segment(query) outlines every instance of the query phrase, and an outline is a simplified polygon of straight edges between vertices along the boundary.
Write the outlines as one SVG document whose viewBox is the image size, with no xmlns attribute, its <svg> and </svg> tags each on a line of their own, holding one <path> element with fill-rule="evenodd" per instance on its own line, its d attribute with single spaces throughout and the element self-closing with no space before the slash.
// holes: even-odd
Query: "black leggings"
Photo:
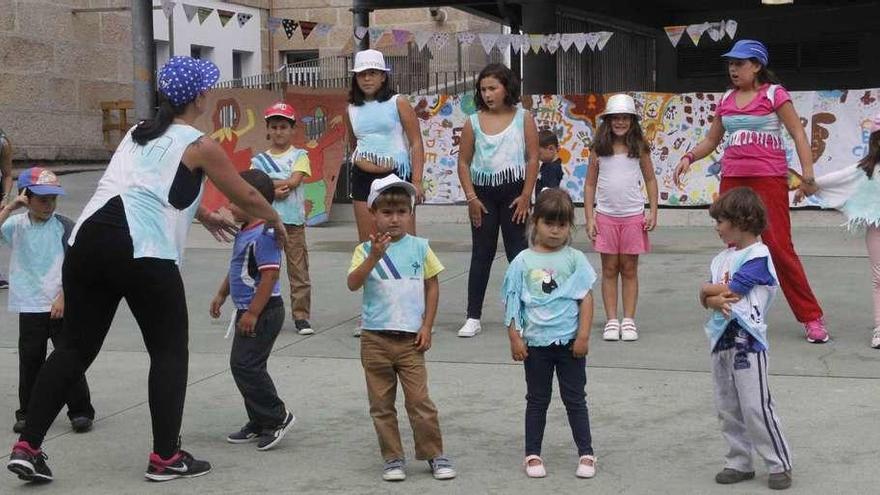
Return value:
<svg viewBox="0 0 880 495">
<path fill-rule="evenodd" d="M 98 354 L 121 299 L 125 299 L 140 328 L 151 362 L 148 385 L 148 391 L 153 433 L 153 450 L 165 459 L 177 452 L 186 389 L 188 366 L 188 319 L 184 288 L 178 268 L 174 261 L 151 258 L 133 259 L 131 239 L 127 229 L 90 221 L 84 223 L 65 258 L 62 275 L 65 294 L 65 314 L 62 332 L 64 345 L 53 352 L 42 368 L 32 391 L 25 430 L 20 438 L 38 449 L 47 431 L 60 411 L 68 389 L 81 379 Z"/>
<path fill-rule="evenodd" d="M 468 282 L 468 295 L 467 318 L 480 319 L 486 290 L 489 280 L 491 267 L 496 253 L 499 229 L 502 235 L 506 256 L 510 263 L 520 252 L 528 247 L 526 236 L 526 223 L 517 224 L 512 221 L 513 210 L 509 205 L 521 194 L 524 185 L 522 181 L 494 186 L 474 186 L 477 196 L 488 211 L 482 218 L 482 225 L 477 229 L 471 223 L 472 239 L 472 254 Z"/>
</svg>

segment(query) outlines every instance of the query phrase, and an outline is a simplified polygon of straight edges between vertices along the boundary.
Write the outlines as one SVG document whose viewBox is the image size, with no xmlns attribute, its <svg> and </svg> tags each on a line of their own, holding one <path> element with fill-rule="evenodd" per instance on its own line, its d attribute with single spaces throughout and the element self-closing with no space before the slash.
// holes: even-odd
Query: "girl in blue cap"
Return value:
<svg viewBox="0 0 880 495">
<path fill-rule="evenodd" d="M 789 95 L 772 72 L 767 69 L 769 54 L 763 43 L 753 40 L 740 40 L 723 57 L 727 59 L 731 88 L 722 97 L 706 138 L 685 154 L 676 168 L 673 177 L 677 187 L 682 187 L 681 177 L 689 172 L 692 163 L 712 153 L 727 133 L 724 153 L 721 160 L 721 194 L 735 187 L 748 187 L 759 195 L 767 210 L 767 227 L 761 235 L 778 270 L 780 285 L 797 320 L 803 324 L 807 342 L 825 343 L 830 339 L 823 320 L 823 311 L 811 289 L 801 262 L 792 244 L 789 211 L 788 165 L 781 132 L 783 125 L 792 137 L 801 166 L 803 179 L 799 189 L 808 196 L 816 191 L 811 147 Z"/>
</svg>

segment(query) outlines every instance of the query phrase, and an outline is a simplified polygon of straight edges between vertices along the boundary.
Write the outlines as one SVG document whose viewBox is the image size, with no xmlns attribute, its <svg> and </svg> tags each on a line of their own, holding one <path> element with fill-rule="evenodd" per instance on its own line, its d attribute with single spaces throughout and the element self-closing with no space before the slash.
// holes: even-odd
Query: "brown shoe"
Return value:
<svg viewBox="0 0 880 495">
<path fill-rule="evenodd" d="M 790 487 L 792 483 L 792 475 L 790 470 L 778 473 L 771 473 L 768 478 L 768 488 L 778 490 L 786 489 Z"/>
<path fill-rule="evenodd" d="M 715 481 L 719 484 L 732 484 L 752 479 L 755 477 L 755 472 L 743 472 L 729 468 L 724 468 L 723 470 L 716 474 Z"/>
</svg>

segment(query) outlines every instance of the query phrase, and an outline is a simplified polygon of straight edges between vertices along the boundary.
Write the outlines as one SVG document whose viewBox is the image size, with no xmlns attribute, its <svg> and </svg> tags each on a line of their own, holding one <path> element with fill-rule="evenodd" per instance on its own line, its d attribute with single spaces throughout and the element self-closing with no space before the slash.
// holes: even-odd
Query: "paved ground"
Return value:
<svg viewBox="0 0 880 495">
<path fill-rule="evenodd" d="M 561 402 L 551 404 L 544 447 L 549 476 L 543 480 L 526 480 L 520 467 L 523 438 L 524 381 L 521 365 L 511 362 L 496 294 L 507 262 L 499 258 L 493 271 L 484 318 L 484 334 L 466 341 L 454 335 L 463 320 L 470 239 L 466 225 L 429 223 L 420 227 L 448 269 L 441 276 L 441 301 L 433 347 L 429 353 L 431 393 L 440 410 L 446 450 L 458 464 L 459 478 L 448 482 L 434 481 L 420 461 L 411 463 L 408 480 L 395 486 L 381 481 L 378 449 L 369 417 L 357 342 L 350 334 L 359 308 L 359 295 L 347 292 L 344 280 L 353 244 L 354 225 L 339 224 L 308 230 L 312 266 L 315 336 L 297 336 L 288 320 L 269 365 L 277 386 L 299 420 L 279 449 L 265 453 L 225 443 L 223 436 L 244 423 L 244 411 L 227 367 L 229 341 L 223 339 L 227 319 L 215 324 L 206 309 L 226 266 L 229 247 L 215 244 L 199 226 L 194 227 L 184 269 L 191 323 L 189 386 L 183 436 L 185 448 L 213 462 L 214 472 L 199 479 L 150 484 L 142 476 L 150 446 L 150 427 L 146 393 L 148 360 L 136 325 L 125 307 L 119 313 L 101 354 L 88 373 L 98 417 L 93 433 L 73 435 L 63 415 L 50 432 L 45 448 L 57 481 L 44 487 L 24 487 L 12 476 L 0 475 L 0 493 L 248 493 L 264 491 L 307 493 L 521 493 L 580 490 L 596 493 L 751 493 L 766 491 L 766 473 L 735 487 L 721 487 L 712 482 L 725 450 L 713 411 L 707 347 L 701 326 L 705 315 L 696 302 L 696 289 L 720 243 L 711 229 L 666 227 L 652 235 L 655 251 L 641 263 L 640 340 L 635 343 L 605 343 L 598 336 L 604 317 L 598 304 L 588 364 L 588 395 L 595 448 L 599 459 L 597 478 L 587 481 L 574 478 L 575 454 Z M 868 348 L 871 317 L 869 271 L 861 239 L 834 228 L 797 228 L 795 240 L 816 293 L 823 302 L 834 341 L 826 345 L 807 345 L 784 300 L 770 314 L 772 388 L 795 455 L 795 493 L 874 493 L 880 431 L 876 422 L 880 393 L 880 352 Z M 13 412 L 17 405 L 17 317 L 6 312 L 6 292 L 0 292 L 0 445 L 12 445 Z M 91 191 L 98 173 L 66 174 L 62 179 L 69 192 L 59 210 L 75 218 Z M 411 456 L 411 438 L 405 418 L 400 425 Z M 8 250 L 0 249 L 0 266 L 7 266 Z M 588 249 L 581 232 L 575 246 Z M 588 251 L 589 260 L 598 268 L 598 256 Z"/>
</svg>

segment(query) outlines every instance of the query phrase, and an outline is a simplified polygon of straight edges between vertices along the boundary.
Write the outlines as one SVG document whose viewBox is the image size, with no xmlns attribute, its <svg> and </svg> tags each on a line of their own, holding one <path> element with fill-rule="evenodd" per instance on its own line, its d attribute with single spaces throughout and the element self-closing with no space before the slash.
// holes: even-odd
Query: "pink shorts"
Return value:
<svg viewBox="0 0 880 495">
<path fill-rule="evenodd" d="M 639 255 L 650 251 L 650 245 L 647 232 L 644 228 L 645 224 L 644 215 L 640 214 L 624 217 L 615 217 L 596 213 L 596 219 L 597 235 L 594 244 L 594 248 L 597 252 L 605 254 L 616 254 Z"/>
</svg>

